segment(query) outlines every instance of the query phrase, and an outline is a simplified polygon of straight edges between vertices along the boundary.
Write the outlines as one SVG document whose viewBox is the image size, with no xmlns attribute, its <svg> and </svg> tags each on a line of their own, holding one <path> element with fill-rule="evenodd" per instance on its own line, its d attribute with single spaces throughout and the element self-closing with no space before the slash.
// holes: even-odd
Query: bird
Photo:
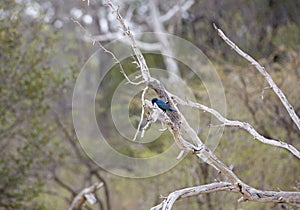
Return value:
<svg viewBox="0 0 300 210">
<path fill-rule="evenodd" d="M 156 98 L 152 98 L 151 103 L 152 101 L 153 106 L 155 102 L 159 108 L 165 112 L 168 110 L 169 111 L 174 112 L 178 112 L 172 108 L 167 104 L 163 101 Z"/>
</svg>

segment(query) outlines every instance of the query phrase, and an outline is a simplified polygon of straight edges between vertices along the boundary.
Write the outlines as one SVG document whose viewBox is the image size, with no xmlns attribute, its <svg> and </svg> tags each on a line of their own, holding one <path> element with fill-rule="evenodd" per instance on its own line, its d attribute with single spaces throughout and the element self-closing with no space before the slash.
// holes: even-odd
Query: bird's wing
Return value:
<svg viewBox="0 0 300 210">
<path fill-rule="evenodd" d="M 168 110 L 170 109 L 170 105 L 169 107 L 165 102 L 161 101 L 157 101 L 157 104 L 160 108 Z"/>
</svg>

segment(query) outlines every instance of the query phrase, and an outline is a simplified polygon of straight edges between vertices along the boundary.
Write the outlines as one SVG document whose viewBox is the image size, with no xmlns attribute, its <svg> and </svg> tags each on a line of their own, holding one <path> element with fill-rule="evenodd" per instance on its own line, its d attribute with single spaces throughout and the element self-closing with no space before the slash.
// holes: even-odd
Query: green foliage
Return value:
<svg viewBox="0 0 300 210">
<path fill-rule="evenodd" d="M 5 14 L 0 21 L 0 104 L 0 151 L 1 155 L 0 166 L 0 209 L 44 209 L 44 207 L 32 201 L 37 197 L 41 190 L 43 184 L 41 173 L 50 161 L 48 155 L 49 152 L 46 146 L 49 146 L 51 137 L 51 126 L 46 118 L 47 112 L 51 106 L 50 102 L 57 92 L 61 90 L 64 84 L 64 78 L 49 66 L 55 51 L 52 44 L 58 37 L 45 27 L 41 21 L 27 17 L 23 13 L 22 7 L 15 3 L 9 1 L 5 4 L 1 2 L 0 6 Z"/>
</svg>

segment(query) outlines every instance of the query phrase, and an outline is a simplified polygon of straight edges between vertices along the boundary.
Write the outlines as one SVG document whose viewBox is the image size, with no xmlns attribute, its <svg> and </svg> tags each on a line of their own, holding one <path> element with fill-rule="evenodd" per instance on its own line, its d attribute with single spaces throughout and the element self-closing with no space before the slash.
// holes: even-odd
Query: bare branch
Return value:
<svg viewBox="0 0 300 210">
<path fill-rule="evenodd" d="M 116 33 L 107 33 L 99 35 L 95 35 L 87 38 L 91 38 L 92 41 L 97 41 L 102 42 L 114 40 L 120 38 L 121 38 L 121 34 L 118 32 L 114 32 Z"/>
<path fill-rule="evenodd" d="M 149 128 L 151 124 L 157 120 L 159 114 L 158 113 L 153 111 L 152 113 L 150 112 L 151 102 L 149 100 L 145 100 L 145 104 L 144 108 L 145 114 L 147 118 L 147 122 L 145 126 L 142 128 L 141 137 L 142 138 L 144 137 L 145 131 Z"/>
<path fill-rule="evenodd" d="M 225 126 L 238 127 L 246 131 L 251 134 L 254 138 L 254 139 L 259 141 L 265 144 L 271 145 L 277 147 L 283 148 L 287 150 L 300 159 L 300 151 L 299 151 L 293 146 L 285 142 L 273 139 L 268 139 L 263 136 L 256 131 L 250 124 L 246 122 L 242 122 L 235 120 L 231 120 L 227 119 L 220 114 L 220 113 L 213 109 L 199 103 L 193 102 L 189 100 L 183 100 L 178 97 L 178 96 L 170 94 L 175 100 L 178 104 L 187 106 L 199 109 L 209 113 L 216 117 L 219 121 L 223 123 Z"/>
<path fill-rule="evenodd" d="M 163 15 L 159 18 L 161 22 L 165 22 L 170 20 L 178 11 L 183 12 L 187 11 L 195 2 L 194 0 L 189 0 L 184 3 L 184 4 L 180 6 L 176 4 L 173 8 L 170 9 L 167 13 Z"/>
<path fill-rule="evenodd" d="M 219 36 L 235 51 L 241 56 L 247 60 L 253 65 L 254 65 L 257 70 L 263 75 L 268 83 L 269 83 L 270 87 L 275 93 L 278 96 L 291 118 L 298 128 L 299 132 L 300 130 L 300 120 L 293 107 L 289 102 L 283 92 L 278 87 L 273 80 L 270 75 L 265 69 L 264 67 L 260 65 L 257 61 L 250 56 L 239 48 L 239 47 L 226 36 L 222 30 L 218 28 L 214 23 L 213 25 L 214 27 L 217 31 Z"/>
<path fill-rule="evenodd" d="M 95 194 L 99 189 L 103 187 L 103 182 L 99 182 L 101 183 L 96 183 L 89 187 L 84 189 L 74 198 L 70 207 L 69 206 L 69 210 L 81 210 L 86 200 L 92 204 L 95 204 L 96 202 Z"/>
<path fill-rule="evenodd" d="M 108 1 L 107 4 L 115 14 L 116 16 L 116 18 L 120 24 L 123 31 L 127 37 L 131 40 L 132 44 L 132 48 L 134 52 L 134 53 L 137 57 L 137 59 L 139 63 L 140 68 L 143 78 L 146 82 L 149 82 L 151 77 L 150 74 L 150 72 L 147 65 L 145 60 L 140 50 L 137 46 L 136 42 L 131 31 L 129 29 L 125 24 L 122 17 L 119 12 L 118 8 L 110 1 Z"/>
<path fill-rule="evenodd" d="M 143 80 L 139 82 L 135 82 L 131 81 L 125 72 L 122 65 L 115 55 L 110 51 L 103 46 L 100 41 L 93 39 L 93 36 L 80 24 L 77 20 L 73 19 L 74 22 L 79 25 L 79 27 L 85 31 L 88 34 L 89 38 L 93 40 L 93 43 L 97 43 L 98 46 L 105 52 L 111 56 L 116 63 L 117 64 L 119 65 L 121 72 L 129 84 L 135 85 L 139 85 L 145 82 L 144 80 Z"/>
<path fill-rule="evenodd" d="M 121 39 L 121 34 L 116 32 L 117 33 L 108 33 L 100 35 L 95 35 L 91 37 L 87 37 L 93 42 L 96 41 L 102 42 L 114 40 L 119 39 L 119 41 L 123 42 L 127 44 L 128 44 L 128 41 L 124 39 Z M 148 43 L 137 40 L 136 39 L 136 43 L 137 47 L 143 50 L 150 51 L 160 51 L 161 49 L 161 45 L 158 43 Z"/>
<path fill-rule="evenodd" d="M 139 122 L 137 130 L 133 139 L 133 141 L 135 141 L 140 130 L 144 115 L 145 109 L 144 111 L 145 107 L 144 109 L 145 105 L 145 93 L 147 92 L 148 88 L 148 86 L 146 86 L 143 91 L 142 94 L 141 98 L 142 104 L 142 108 L 140 122 Z"/>
<path fill-rule="evenodd" d="M 157 210 L 161 209 L 164 210 L 171 209 L 177 199 L 193 196 L 200 194 L 202 194 L 220 191 L 227 191 L 225 190 L 231 191 L 235 190 L 231 183 L 225 182 L 217 182 L 219 183 L 214 183 L 200 186 L 187 188 L 179 190 L 177 190 L 169 194 L 168 197 L 163 200 L 162 203 L 150 209 L 153 210 Z"/>
<path fill-rule="evenodd" d="M 235 174 L 219 160 L 217 158 L 210 149 L 205 146 L 200 139 L 195 131 L 193 130 L 179 110 L 177 109 L 177 113 L 171 112 L 173 113 L 167 112 L 167 116 L 169 117 L 170 121 L 166 119 L 162 121 L 166 124 L 168 129 L 172 134 L 176 143 L 180 149 L 183 148 L 188 151 L 194 150 L 196 155 L 204 161 L 223 173 L 232 183 L 241 182 Z M 135 40 L 131 32 L 126 26 L 118 10 L 109 0 L 108 5 L 116 15 L 116 17 L 126 35 L 129 37 L 132 42 L 132 46 L 135 54 L 138 59 L 140 69 L 143 77 L 148 83 L 148 87 L 152 88 L 158 95 L 161 98 L 168 102 L 172 107 L 176 107 L 172 101 L 168 93 L 163 86 L 158 80 L 151 77 L 150 74 L 149 69 L 142 54 L 140 50 L 136 47 Z M 195 145 L 185 142 L 180 133 L 181 123 Z"/>
<path fill-rule="evenodd" d="M 242 193 L 239 185 L 234 185 L 228 182 L 217 182 L 209 184 L 177 190 L 169 194 L 167 198 L 166 198 L 158 205 L 150 209 L 153 210 L 157 210 L 161 209 L 163 210 L 167 210 L 171 209 L 174 204 L 176 200 L 183 198 L 194 196 L 201 194 L 205 194 L 213 192 L 218 192 L 225 191 L 237 193 Z M 254 188 L 249 187 L 247 190 L 249 191 L 249 196 L 245 197 L 244 195 L 240 201 L 270 202 L 277 203 L 289 203 L 293 204 L 297 206 L 300 205 L 300 192 L 286 192 L 280 191 L 282 192 L 268 191 L 261 191 Z"/>
<path fill-rule="evenodd" d="M 137 47 L 143 50 L 150 51 L 160 51 L 161 49 L 161 45 L 158 43 L 148 43 L 137 40 L 136 41 Z"/>
<path fill-rule="evenodd" d="M 151 20 L 149 20 L 153 26 L 154 34 L 159 42 L 161 46 L 161 50 L 160 50 L 163 55 L 170 55 L 168 56 L 163 56 L 163 59 L 165 64 L 168 71 L 168 72 L 172 73 L 174 73 L 169 75 L 170 79 L 174 81 L 175 79 L 171 77 L 175 77 L 174 76 L 173 74 L 178 75 L 180 75 L 179 69 L 177 64 L 173 58 L 173 53 L 170 42 L 167 37 L 165 33 L 165 29 L 163 23 L 160 21 L 159 16 L 160 16 L 158 8 L 159 1 L 155 0 L 151 0 L 153 1 L 149 1 L 149 6 L 150 10 Z"/>
<path fill-rule="evenodd" d="M 140 68 L 142 76 L 148 87 L 153 89 L 157 94 L 161 98 L 171 106 L 176 108 L 177 112 L 167 112 L 160 117 L 157 118 L 162 121 L 167 127 L 180 149 L 193 152 L 198 157 L 217 170 L 228 180 L 229 184 L 233 187 L 231 191 L 235 190 L 242 194 L 243 200 L 250 200 L 262 202 L 272 202 L 276 203 L 280 202 L 284 202 L 292 204 L 300 204 L 300 192 L 284 192 L 262 191 L 254 189 L 241 181 L 233 171 L 219 160 L 209 148 L 204 145 L 194 130 L 190 126 L 185 118 L 175 105 L 172 98 L 159 80 L 151 77 L 149 69 L 141 52 L 137 47 L 135 40 L 130 30 L 126 26 L 116 7 L 109 1 L 108 5 L 116 15 L 117 20 L 120 24 L 123 31 L 131 40 L 134 53 L 138 61 L 138 67 Z M 181 135 L 181 126 L 187 133 L 193 144 L 185 140 Z M 159 205 L 155 208 L 159 208 L 162 206 L 166 206 L 166 200 L 163 205 Z"/>
<path fill-rule="evenodd" d="M 150 210 L 158 210 L 162 209 L 163 205 L 164 207 L 165 201 L 165 200 L 159 204 L 158 205 L 151 208 Z"/>
</svg>

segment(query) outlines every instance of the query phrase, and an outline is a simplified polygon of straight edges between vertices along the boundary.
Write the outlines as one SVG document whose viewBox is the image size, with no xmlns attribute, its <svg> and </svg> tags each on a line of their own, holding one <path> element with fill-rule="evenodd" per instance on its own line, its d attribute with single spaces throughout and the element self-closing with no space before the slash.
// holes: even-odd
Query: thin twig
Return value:
<svg viewBox="0 0 300 210">
<path fill-rule="evenodd" d="M 86 28 L 84 28 L 80 22 L 74 19 L 72 19 L 74 23 L 76 23 L 88 36 L 92 41 L 93 39 L 93 44 L 96 43 L 101 49 L 112 57 L 116 64 L 118 64 L 120 68 L 121 72 L 129 84 L 135 85 L 136 86 L 144 83 L 145 82 L 144 80 L 137 82 L 135 82 L 131 81 L 125 72 L 123 67 L 121 63 L 116 57 L 113 52 L 110 51 L 101 44 L 101 42 L 93 38 L 93 36 L 88 32 Z"/>
<path fill-rule="evenodd" d="M 150 74 L 150 72 L 145 60 L 140 50 L 137 46 L 136 42 L 130 29 L 125 24 L 122 17 L 119 12 L 119 8 L 114 5 L 111 1 L 108 1 L 107 4 L 111 9 L 116 16 L 116 18 L 120 24 L 123 31 L 126 36 L 131 40 L 132 46 L 134 53 L 137 57 L 137 58 L 140 68 L 144 81 L 149 82 L 151 77 Z"/>
<path fill-rule="evenodd" d="M 264 100 L 264 96 L 265 90 L 270 89 L 272 88 L 269 87 L 264 87 L 261 94 L 261 99 Z"/>
</svg>

